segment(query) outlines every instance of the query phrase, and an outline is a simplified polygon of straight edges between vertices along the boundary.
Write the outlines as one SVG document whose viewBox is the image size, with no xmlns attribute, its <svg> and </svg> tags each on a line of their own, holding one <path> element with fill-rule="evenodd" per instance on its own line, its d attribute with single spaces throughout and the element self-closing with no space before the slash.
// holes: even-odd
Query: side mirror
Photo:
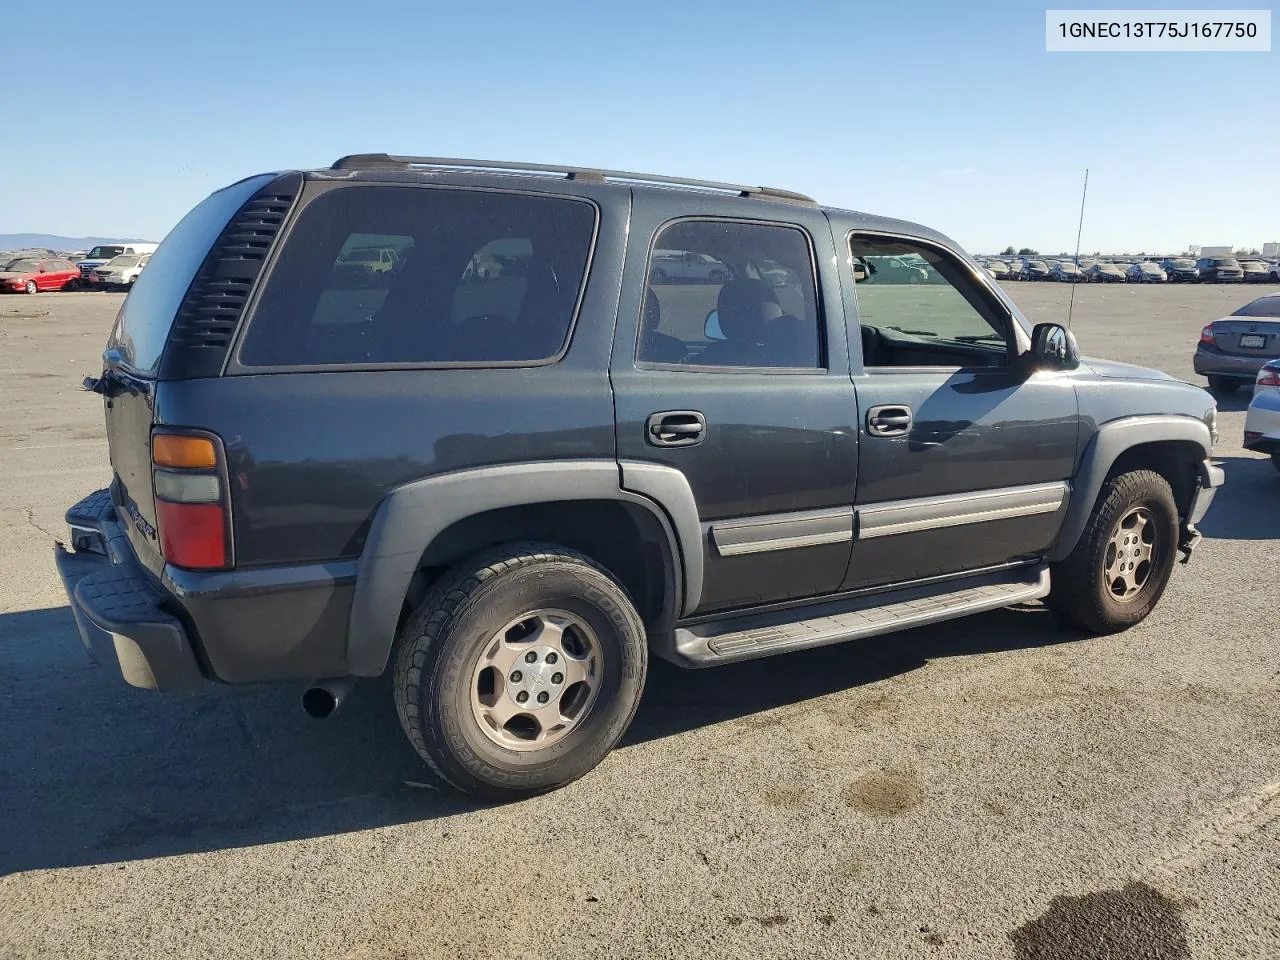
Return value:
<svg viewBox="0 0 1280 960">
<path fill-rule="evenodd" d="M 707 315 L 704 324 L 704 337 L 709 340 L 716 341 L 724 341 L 728 339 L 722 332 L 718 316 L 718 310 L 713 309 Z"/>
<path fill-rule="evenodd" d="M 1074 335 L 1062 325 L 1054 323 L 1039 323 L 1033 329 L 1031 347 L 1027 355 L 1030 370 L 1073 370 L 1079 366 L 1080 358 L 1078 347 Z"/>
</svg>

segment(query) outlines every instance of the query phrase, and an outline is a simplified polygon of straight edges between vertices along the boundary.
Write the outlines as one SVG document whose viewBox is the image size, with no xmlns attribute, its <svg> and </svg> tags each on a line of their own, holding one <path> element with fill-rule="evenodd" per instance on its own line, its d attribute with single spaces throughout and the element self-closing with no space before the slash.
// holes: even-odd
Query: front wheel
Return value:
<svg viewBox="0 0 1280 960">
<path fill-rule="evenodd" d="M 1179 526 L 1178 511 L 1170 485 L 1164 477 L 1147 469 L 1115 476 L 1105 484 L 1084 532 L 1069 557 L 1051 567 L 1051 590 L 1046 603 L 1062 619 L 1095 635 L 1119 632 L 1143 620 L 1156 605 L 1165 590 L 1174 565 Z"/>
<path fill-rule="evenodd" d="M 556 545 L 525 543 L 493 548 L 452 569 L 433 586 L 401 630 L 395 674 L 395 700 L 401 724 L 418 754 L 444 780 L 463 792 L 497 798 L 525 796 L 562 786 L 592 770 L 618 742 L 635 715 L 648 667 L 645 627 L 624 589 L 605 569 L 583 555 Z"/>
</svg>

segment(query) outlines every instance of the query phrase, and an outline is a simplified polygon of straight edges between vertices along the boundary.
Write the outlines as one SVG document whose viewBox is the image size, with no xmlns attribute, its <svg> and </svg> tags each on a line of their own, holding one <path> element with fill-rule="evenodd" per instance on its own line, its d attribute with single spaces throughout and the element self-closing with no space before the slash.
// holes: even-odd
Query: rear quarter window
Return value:
<svg viewBox="0 0 1280 960">
<path fill-rule="evenodd" d="M 595 235 L 596 209 L 590 202 L 568 198 L 461 189 L 390 186 L 351 186 L 328 190 L 304 207 L 270 274 L 237 356 L 242 367 L 300 367 L 367 364 L 528 363 L 549 360 L 561 352 L 567 340 L 580 296 Z"/>
<path fill-rule="evenodd" d="M 248 179 L 212 194 L 188 213 L 170 232 L 151 256 L 146 269 L 139 275 L 121 309 L 107 345 L 109 349 L 116 349 L 129 369 L 144 375 L 155 374 L 177 311 L 196 273 L 227 222 L 255 192 L 274 178 L 274 173 Z"/>
</svg>

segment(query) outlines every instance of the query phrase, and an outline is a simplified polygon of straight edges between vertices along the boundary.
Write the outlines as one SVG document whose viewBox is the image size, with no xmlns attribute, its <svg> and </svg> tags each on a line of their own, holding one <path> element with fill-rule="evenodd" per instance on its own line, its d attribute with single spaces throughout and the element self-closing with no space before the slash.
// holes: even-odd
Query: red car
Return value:
<svg viewBox="0 0 1280 960">
<path fill-rule="evenodd" d="M 79 281 L 80 275 L 78 268 L 69 261 L 61 259 L 23 257 L 10 260 L 0 271 L 0 290 L 8 292 L 22 292 L 34 294 L 40 291 L 61 290 Z"/>
</svg>

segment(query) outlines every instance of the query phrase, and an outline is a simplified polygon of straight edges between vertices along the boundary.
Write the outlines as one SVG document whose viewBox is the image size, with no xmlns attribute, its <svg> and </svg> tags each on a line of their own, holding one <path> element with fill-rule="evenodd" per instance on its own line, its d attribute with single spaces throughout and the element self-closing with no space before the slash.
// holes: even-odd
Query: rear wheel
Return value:
<svg viewBox="0 0 1280 960">
<path fill-rule="evenodd" d="M 1233 378 L 1215 375 L 1207 375 L 1208 386 L 1210 391 L 1217 396 L 1225 398 L 1235 395 L 1241 383 Z"/>
<path fill-rule="evenodd" d="M 1104 486 L 1084 533 L 1070 555 L 1051 569 L 1052 588 L 1047 603 L 1054 612 L 1069 623 L 1096 634 L 1108 634 L 1128 628 L 1144 619 L 1155 607 L 1166 587 L 1174 565 L 1179 525 L 1177 506 L 1168 481 L 1154 471 L 1140 470 L 1113 477 Z"/>
<path fill-rule="evenodd" d="M 29 295 L 35 295 L 38 291 L 37 283 L 33 280 L 27 280 L 25 286 L 25 292 Z"/>
<path fill-rule="evenodd" d="M 589 558 L 557 545 L 524 543 L 494 548 L 453 569 L 435 584 L 401 630 L 395 675 L 395 701 L 402 726 L 420 757 L 443 779 L 463 792 L 495 797 L 528 795 L 561 786 L 589 772 L 611 750 L 628 727 L 638 705 L 647 669 L 646 635 L 641 619 L 618 581 Z"/>
</svg>

